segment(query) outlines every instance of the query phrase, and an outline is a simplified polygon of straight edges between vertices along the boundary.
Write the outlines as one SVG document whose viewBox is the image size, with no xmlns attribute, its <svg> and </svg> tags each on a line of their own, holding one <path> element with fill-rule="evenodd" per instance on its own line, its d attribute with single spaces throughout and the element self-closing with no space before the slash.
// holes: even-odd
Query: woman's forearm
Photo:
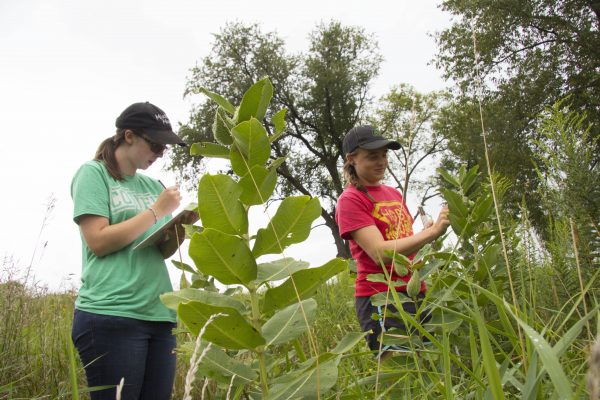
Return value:
<svg viewBox="0 0 600 400">
<path fill-rule="evenodd" d="M 443 234 L 445 230 L 441 230 L 439 226 L 435 225 L 413 235 L 393 240 L 385 240 L 380 231 L 373 225 L 356 230 L 352 233 L 352 237 L 363 250 L 377 263 L 382 262 L 387 263 L 391 261 L 390 257 L 386 255 L 386 251 L 392 251 L 403 254 L 407 256 L 417 251 L 426 244 L 431 242 Z"/>
<path fill-rule="evenodd" d="M 139 213 L 135 216 L 118 224 L 110 225 L 107 218 L 94 215 L 87 215 L 82 217 L 80 221 L 80 229 L 87 245 L 97 257 L 101 257 L 120 250 L 130 244 L 150 228 L 156 221 L 154 214 L 151 210 L 147 209 Z"/>
</svg>

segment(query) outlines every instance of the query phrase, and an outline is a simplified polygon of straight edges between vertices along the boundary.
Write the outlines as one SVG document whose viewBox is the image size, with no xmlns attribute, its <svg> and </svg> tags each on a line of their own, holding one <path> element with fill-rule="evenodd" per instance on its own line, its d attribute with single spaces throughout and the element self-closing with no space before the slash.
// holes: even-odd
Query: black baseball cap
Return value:
<svg viewBox="0 0 600 400">
<path fill-rule="evenodd" d="M 346 134 L 343 140 L 343 151 L 344 155 L 352 152 L 359 148 L 370 150 L 386 147 L 389 149 L 396 150 L 400 149 L 400 143 L 396 141 L 387 139 L 377 134 L 377 130 L 372 125 L 364 125 L 360 126 L 357 126 L 349 130 Z"/>
<path fill-rule="evenodd" d="M 177 144 L 181 146 L 186 146 L 185 142 L 173 132 L 170 122 L 164 111 L 158 107 L 148 102 L 141 102 L 133 104 L 126 108 L 116 120 L 115 124 L 117 128 L 124 129 L 141 130 L 148 139 L 159 144 Z"/>
</svg>

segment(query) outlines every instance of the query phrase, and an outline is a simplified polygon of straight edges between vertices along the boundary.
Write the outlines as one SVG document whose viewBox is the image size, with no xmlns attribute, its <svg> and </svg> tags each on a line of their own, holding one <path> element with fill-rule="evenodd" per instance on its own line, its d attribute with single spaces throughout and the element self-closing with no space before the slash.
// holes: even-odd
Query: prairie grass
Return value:
<svg viewBox="0 0 600 400">
<path fill-rule="evenodd" d="M 521 352 L 514 335 L 517 317 L 511 317 L 511 308 L 503 306 L 500 298 L 489 292 L 490 302 L 477 312 L 477 302 L 464 305 L 458 316 L 461 326 L 457 331 L 446 327 L 456 325 L 457 317 L 446 314 L 450 320 L 435 335 L 439 343 L 429 351 L 394 357 L 380 365 L 368 350 L 365 343 L 361 343 L 340 362 L 337 384 L 326 398 L 360 399 L 365 398 L 482 398 L 501 395 L 505 398 L 523 398 L 523 386 L 515 387 L 510 382 L 527 382 L 532 386 L 528 392 L 544 398 L 559 398 L 551 379 L 547 376 L 536 382 L 527 380 L 518 367 L 522 361 L 531 367 L 537 365 L 538 375 L 545 365 L 531 344 L 536 337 L 533 332 L 525 350 Z M 50 399 L 73 398 L 72 379 L 76 379 L 80 398 L 86 399 L 84 373 L 77 357 L 74 377 L 71 371 L 69 353 L 71 323 L 74 293 L 49 293 L 41 288 L 30 288 L 14 279 L 0 282 L 0 312 L 3 324 L 0 334 L 0 354 L 3 360 L 0 370 L 0 399 Z M 527 300 L 520 309 L 528 311 L 518 319 L 536 332 L 541 332 L 550 346 L 561 346 L 560 369 L 573 388 L 572 393 L 578 398 L 584 398 L 589 344 L 584 320 L 579 316 L 583 311 L 581 293 L 562 298 L 558 304 L 551 294 L 550 281 L 556 276 L 550 273 L 552 266 L 538 265 L 529 278 L 535 280 L 535 287 L 545 288 L 534 293 L 524 293 L 522 297 Z M 321 288 L 316 296 L 319 313 L 311 332 L 317 337 L 320 352 L 332 349 L 347 332 L 360 330 L 354 314 L 352 278 L 348 273 L 341 273 L 335 281 Z M 200 398 L 203 384 L 206 399 L 224 398 L 228 389 L 199 375 L 191 398 Z M 183 354 L 179 358 L 173 398 L 183 398 L 186 375 L 189 369 L 189 359 Z M 595 310 L 592 326 L 596 335 L 598 303 L 594 300 L 588 307 Z M 505 357 L 517 361 L 510 367 L 494 361 Z M 179 337 L 180 345 L 192 339 L 182 333 Z M 502 372 L 494 381 L 490 376 L 494 370 Z M 292 349 L 281 348 L 282 357 Z M 308 353 L 308 344 L 302 341 L 301 345 Z M 510 318 L 503 322 L 501 314 Z M 580 329 L 572 330 L 579 323 Z M 530 286 L 524 284 L 521 291 Z"/>
<path fill-rule="evenodd" d="M 2 266 L 2 277 L 0 281 L 0 320 L 3 324 L 0 328 L 0 356 L 2 360 L 0 371 L 0 398 L 71 398 L 71 382 L 69 348 L 71 344 L 70 330 L 75 292 L 51 293 L 44 287 L 31 283 L 27 276 L 17 276 L 18 271 L 11 259 L 5 259 Z M 80 367 L 75 371 L 80 379 L 84 375 Z"/>
</svg>

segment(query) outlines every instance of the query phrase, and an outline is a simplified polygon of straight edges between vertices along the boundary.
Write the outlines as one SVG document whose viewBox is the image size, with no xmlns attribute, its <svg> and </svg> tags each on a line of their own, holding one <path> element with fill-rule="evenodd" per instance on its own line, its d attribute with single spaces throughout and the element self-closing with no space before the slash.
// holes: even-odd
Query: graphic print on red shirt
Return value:
<svg viewBox="0 0 600 400">
<path fill-rule="evenodd" d="M 364 193 L 349 184 L 338 200 L 336 208 L 336 219 L 341 237 L 349 241 L 352 257 L 356 260 L 358 274 L 355 287 L 355 296 L 369 296 L 387 290 L 387 284 L 380 282 L 371 282 L 367 281 L 367 275 L 383 273 L 381 265 L 373 260 L 352 238 L 352 232 L 367 226 L 375 225 L 385 240 L 392 240 L 413 235 L 412 225 L 413 220 L 401 194 L 395 189 L 386 185 L 372 186 L 367 187 L 368 192 L 374 198 L 375 203 Z M 392 273 L 392 279 L 407 282 L 410 278 L 410 274 L 401 277 L 396 274 L 390 264 L 386 264 L 387 269 Z M 406 284 L 396 286 L 396 290 L 402 291 L 406 289 Z M 421 284 L 421 291 L 425 291 L 425 285 Z"/>
</svg>

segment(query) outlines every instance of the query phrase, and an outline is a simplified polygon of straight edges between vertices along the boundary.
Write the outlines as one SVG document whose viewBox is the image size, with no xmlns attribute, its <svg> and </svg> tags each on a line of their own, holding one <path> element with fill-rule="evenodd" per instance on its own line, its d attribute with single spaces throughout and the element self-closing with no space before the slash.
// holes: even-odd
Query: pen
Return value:
<svg viewBox="0 0 600 400">
<path fill-rule="evenodd" d="M 165 190 L 166 188 L 166 187 L 161 180 L 158 180 L 158 181 Z"/>
</svg>

